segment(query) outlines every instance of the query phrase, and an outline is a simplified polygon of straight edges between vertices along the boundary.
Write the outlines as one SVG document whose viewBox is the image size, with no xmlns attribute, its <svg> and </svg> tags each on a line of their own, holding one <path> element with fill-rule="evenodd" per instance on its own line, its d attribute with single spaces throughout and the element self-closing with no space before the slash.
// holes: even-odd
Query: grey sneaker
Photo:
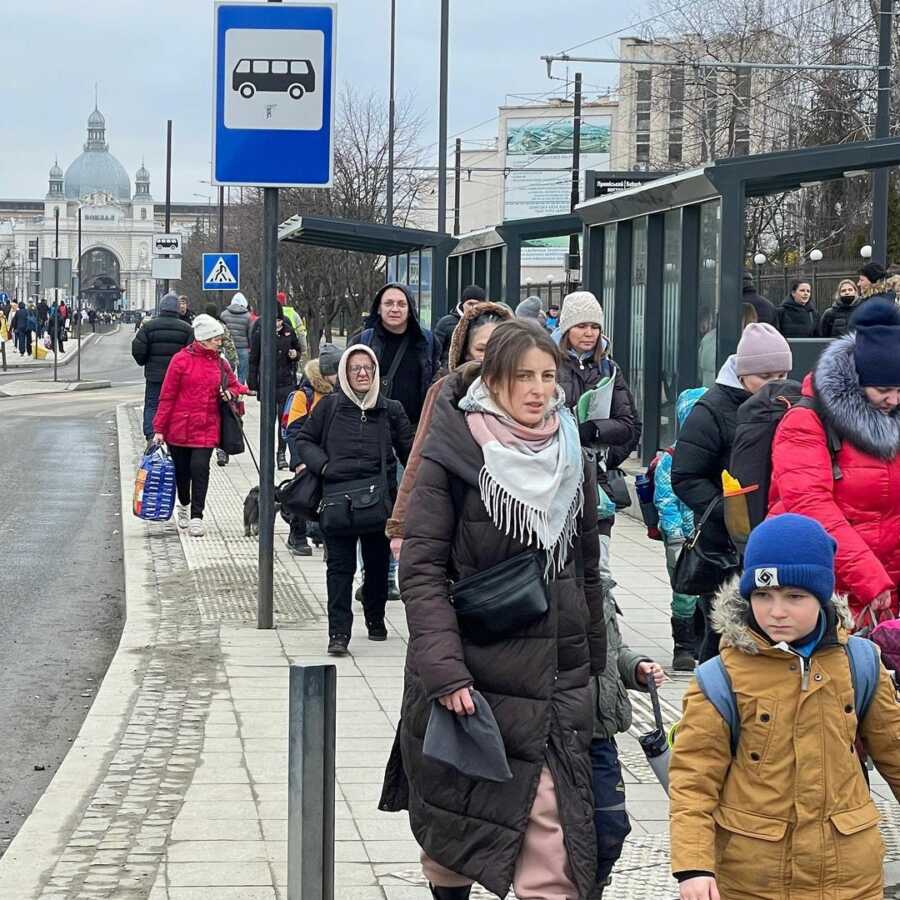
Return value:
<svg viewBox="0 0 900 900">
<path fill-rule="evenodd" d="M 186 505 L 176 504 L 176 517 L 177 527 L 181 529 L 187 529 L 189 526 L 191 521 L 190 516 L 190 507 Z"/>
<path fill-rule="evenodd" d="M 202 537 L 207 533 L 202 519 L 198 518 L 191 518 L 188 532 L 191 537 Z"/>
</svg>

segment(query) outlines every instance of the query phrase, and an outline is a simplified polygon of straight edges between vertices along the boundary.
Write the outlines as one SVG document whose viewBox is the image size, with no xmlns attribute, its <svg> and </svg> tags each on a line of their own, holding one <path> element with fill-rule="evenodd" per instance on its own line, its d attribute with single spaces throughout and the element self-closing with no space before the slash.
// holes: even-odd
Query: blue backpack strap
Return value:
<svg viewBox="0 0 900 900">
<path fill-rule="evenodd" d="M 731 755 L 736 756 L 740 736 L 741 726 L 736 699 L 729 674 L 720 656 L 716 656 L 698 666 L 695 671 L 696 680 L 703 694 L 716 709 L 728 725 L 731 733 Z"/>
<path fill-rule="evenodd" d="M 877 689 L 880 677 L 880 659 L 876 645 L 872 641 L 856 636 L 850 636 L 845 647 L 849 661 L 857 719 L 860 724 L 868 711 L 869 707 Z"/>
</svg>

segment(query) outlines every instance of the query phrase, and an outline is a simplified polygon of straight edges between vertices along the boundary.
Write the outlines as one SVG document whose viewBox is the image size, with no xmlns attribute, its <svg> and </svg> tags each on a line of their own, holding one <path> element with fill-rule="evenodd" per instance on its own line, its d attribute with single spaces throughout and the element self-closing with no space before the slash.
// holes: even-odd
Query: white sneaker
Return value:
<svg viewBox="0 0 900 900">
<path fill-rule="evenodd" d="M 189 535 L 193 537 L 200 537 L 204 536 L 206 532 L 203 520 L 198 518 L 191 518 L 189 526 Z"/>
<path fill-rule="evenodd" d="M 187 529 L 190 524 L 190 507 L 187 505 L 176 504 L 176 519 L 177 527 L 181 529 Z"/>
</svg>

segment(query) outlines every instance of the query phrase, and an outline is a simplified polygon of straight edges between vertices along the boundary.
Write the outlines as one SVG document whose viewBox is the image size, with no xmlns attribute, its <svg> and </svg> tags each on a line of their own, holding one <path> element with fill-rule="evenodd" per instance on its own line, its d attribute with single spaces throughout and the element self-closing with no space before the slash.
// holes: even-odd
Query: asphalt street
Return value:
<svg viewBox="0 0 900 900">
<path fill-rule="evenodd" d="M 112 389 L 0 399 L 0 457 L 5 461 L 0 486 L 0 528 L 5 539 L 0 564 L 0 666 L 0 856 L 48 784 L 78 732 L 117 645 L 123 622 L 124 606 L 119 481 L 114 410 L 119 403 L 142 397 L 142 375 L 129 355 L 131 328 L 126 328 L 85 349 L 82 377 L 113 381 Z M 27 373 L 30 380 L 52 378 L 52 371 Z M 74 377 L 74 367 L 65 367 L 66 377 Z"/>
</svg>

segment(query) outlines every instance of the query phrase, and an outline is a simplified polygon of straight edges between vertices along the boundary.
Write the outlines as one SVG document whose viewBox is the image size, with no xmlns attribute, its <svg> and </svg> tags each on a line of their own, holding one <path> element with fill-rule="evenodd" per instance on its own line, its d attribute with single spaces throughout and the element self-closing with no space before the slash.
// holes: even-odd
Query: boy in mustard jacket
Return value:
<svg viewBox="0 0 900 900">
<path fill-rule="evenodd" d="M 835 542 L 815 520 L 787 513 L 765 521 L 751 535 L 744 558 L 744 573 L 715 599 L 713 625 L 722 635 L 721 659 L 730 681 L 740 727 L 736 752 L 732 753 L 730 724 L 694 680 L 684 699 L 684 714 L 677 731 L 670 769 L 672 872 L 680 882 L 680 900 L 882 900 L 884 845 L 878 827 L 879 813 L 872 800 L 855 744 L 858 735 L 896 797 L 900 798 L 900 707 L 890 674 L 860 645 L 870 662 L 866 681 L 857 675 L 856 688 L 869 687 L 867 703 L 861 706 L 859 722 L 848 645 L 849 616 L 844 601 L 833 595 Z"/>
</svg>

